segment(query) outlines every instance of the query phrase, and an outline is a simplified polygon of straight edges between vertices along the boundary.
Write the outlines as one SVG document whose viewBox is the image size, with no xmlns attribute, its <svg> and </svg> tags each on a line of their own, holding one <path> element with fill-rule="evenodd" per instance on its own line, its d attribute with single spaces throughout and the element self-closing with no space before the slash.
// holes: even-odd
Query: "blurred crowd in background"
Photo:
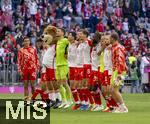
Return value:
<svg viewBox="0 0 150 124">
<path fill-rule="evenodd" d="M 142 82 L 150 85 L 150 75 L 148 70 L 150 70 L 149 66 L 150 58 L 148 61 L 150 50 L 150 0 L 0 0 L 0 63 L 1 66 L 3 63 L 14 64 L 17 62 L 17 52 L 22 46 L 22 40 L 24 36 L 30 37 L 33 46 L 37 46 L 37 38 L 41 36 L 41 35 L 46 24 L 51 24 L 55 26 L 62 27 L 66 29 L 66 31 L 77 31 L 83 28 L 87 29 L 91 35 L 96 31 L 101 32 L 110 32 L 114 30 L 118 32 L 120 36 L 120 41 L 125 47 L 127 51 L 127 60 L 129 67 L 129 73 L 130 79 L 134 77 L 139 83 Z M 137 68 L 137 74 L 133 73 L 135 68 Z M 148 71 L 144 71 L 146 66 L 147 70 Z M 134 68 L 133 64 L 136 63 Z M 146 60 L 143 58 L 146 57 Z"/>
</svg>

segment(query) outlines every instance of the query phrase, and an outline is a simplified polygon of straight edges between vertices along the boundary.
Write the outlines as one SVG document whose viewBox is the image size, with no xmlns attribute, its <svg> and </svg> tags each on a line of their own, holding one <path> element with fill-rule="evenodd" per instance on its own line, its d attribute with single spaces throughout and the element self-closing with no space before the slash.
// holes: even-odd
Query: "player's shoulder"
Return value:
<svg viewBox="0 0 150 124">
<path fill-rule="evenodd" d="M 69 44 L 69 40 L 66 38 L 62 38 L 64 39 L 61 39 L 60 43 L 63 44 Z"/>
<path fill-rule="evenodd" d="M 30 46 L 29 49 L 35 51 L 37 50 L 35 46 Z"/>
<path fill-rule="evenodd" d="M 21 51 L 25 49 L 23 47 L 18 50 Z"/>
<path fill-rule="evenodd" d="M 87 42 L 89 46 L 92 46 L 92 40 L 90 39 L 88 39 Z"/>
<path fill-rule="evenodd" d="M 22 52 L 26 49 L 23 47 L 19 49 L 19 52 Z"/>
<path fill-rule="evenodd" d="M 70 41 L 66 38 L 61 39 L 64 41 L 68 41 L 68 42 Z"/>
</svg>

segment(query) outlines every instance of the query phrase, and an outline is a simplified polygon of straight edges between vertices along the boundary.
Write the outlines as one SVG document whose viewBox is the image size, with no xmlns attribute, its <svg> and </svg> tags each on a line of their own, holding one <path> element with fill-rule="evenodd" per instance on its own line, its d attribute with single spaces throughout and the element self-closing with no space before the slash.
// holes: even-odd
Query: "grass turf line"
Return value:
<svg viewBox="0 0 150 124">
<path fill-rule="evenodd" d="M 123 94 L 123 96 L 125 100 L 125 102 L 129 109 L 129 113 L 125 114 L 104 113 L 100 112 L 81 111 L 72 111 L 70 108 L 66 110 L 60 109 L 55 110 L 51 110 L 51 117 L 50 115 L 51 123 L 49 124 L 149 124 L 150 122 L 150 94 Z M 15 98 L 13 99 L 23 98 L 23 95 L 21 94 L 0 94 L 0 99 L 10 99 Z"/>
</svg>

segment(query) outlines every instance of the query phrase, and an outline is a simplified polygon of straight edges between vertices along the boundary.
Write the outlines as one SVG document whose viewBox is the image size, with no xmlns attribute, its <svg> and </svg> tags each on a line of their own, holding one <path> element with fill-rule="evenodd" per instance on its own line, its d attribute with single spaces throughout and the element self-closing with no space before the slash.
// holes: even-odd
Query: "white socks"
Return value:
<svg viewBox="0 0 150 124">
<path fill-rule="evenodd" d="M 57 98 L 59 101 L 63 101 L 62 100 L 60 92 L 59 92 L 55 93 L 56 100 Z"/>
<path fill-rule="evenodd" d="M 49 99 L 53 100 L 51 101 L 56 101 L 55 93 L 49 93 Z"/>
</svg>

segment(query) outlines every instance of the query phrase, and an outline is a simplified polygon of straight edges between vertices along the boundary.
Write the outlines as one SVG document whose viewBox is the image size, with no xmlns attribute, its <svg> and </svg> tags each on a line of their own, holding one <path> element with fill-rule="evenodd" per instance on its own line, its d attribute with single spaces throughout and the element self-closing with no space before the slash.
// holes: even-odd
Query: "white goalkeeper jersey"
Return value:
<svg viewBox="0 0 150 124">
<path fill-rule="evenodd" d="M 69 67 L 76 67 L 77 65 L 76 61 L 77 57 L 77 47 L 76 43 L 71 43 L 73 44 L 69 44 L 68 51 L 68 61 Z"/>
<path fill-rule="evenodd" d="M 43 57 L 43 59 L 42 64 L 48 68 L 55 68 L 56 64 L 55 66 L 55 58 L 56 50 L 56 46 L 55 45 L 51 45 L 46 51 Z"/>
<path fill-rule="evenodd" d="M 107 46 L 104 50 L 104 69 L 107 70 L 108 70 L 109 75 L 112 75 L 112 52 L 111 48 L 112 50 L 112 45 Z"/>
</svg>

